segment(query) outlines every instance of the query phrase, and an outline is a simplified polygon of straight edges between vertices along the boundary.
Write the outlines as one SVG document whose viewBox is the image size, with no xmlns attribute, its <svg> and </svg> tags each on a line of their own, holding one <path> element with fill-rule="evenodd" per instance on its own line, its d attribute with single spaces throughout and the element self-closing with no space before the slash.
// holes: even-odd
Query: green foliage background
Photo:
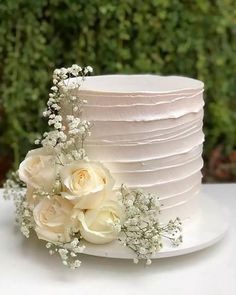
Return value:
<svg viewBox="0 0 236 295">
<path fill-rule="evenodd" d="M 51 73 L 55 67 L 68 66 L 74 63 L 93 66 L 95 74 L 118 73 L 139 73 L 146 72 L 167 74 L 179 74 L 197 78 L 204 81 L 206 86 L 205 131 L 206 136 L 205 153 L 206 157 L 213 148 L 220 143 L 224 143 L 225 153 L 229 153 L 236 145 L 236 0 L 207 1 L 203 0 L 192 1 L 182 0 L 151 0 L 147 1 L 137 0 L 118 1 L 106 0 L 10 0 L 0 1 L 0 157 L 11 157 L 16 167 L 37 136 L 47 126 L 40 116 L 45 104 L 50 83 Z"/>
</svg>

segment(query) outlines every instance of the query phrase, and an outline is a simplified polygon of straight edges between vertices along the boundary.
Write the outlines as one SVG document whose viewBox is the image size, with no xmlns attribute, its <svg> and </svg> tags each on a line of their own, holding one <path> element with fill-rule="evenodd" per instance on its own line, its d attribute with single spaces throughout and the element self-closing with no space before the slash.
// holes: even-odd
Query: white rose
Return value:
<svg viewBox="0 0 236 295">
<path fill-rule="evenodd" d="M 55 155 L 52 149 L 46 148 L 40 148 L 29 151 L 24 161 L 20 164 L 19 169 L 19 176 L 21 180 L 25 182 L 29 186 L 38 189 L 42 189 L 46 191 L 50 191 L 54 184 L 56 176 L 56 172 Z"/>
<path fill-rule="evenodd" d="M 93 209 L 99 206 L 104 199 L 106 199 L 112 188 L 114 184 L 114 181 L 108 169 L 101 164 L 96 162 L 87 162 L 81 160 L 65 166 L 60 170 L 61 182 L 62 182 L 63 190 L 62 195 L 66 198 L 73 201 L 77 208 L 82 209 Z"/>
<path fill-rule="evenodd" d="M 117 201 L 111 200 L 106 200 L 99 208 L 90 210 L 83 211 L 75 209 L 72 218 L 79 221 L 79 229 L 82 237 L 87 241 L 91 243 L 98 244 L 103 244 L 108 243 L 116 239 L 120 231 L 120 227 L 122 223 L 123 218 L 123 214 L 122 209 L 120 205 Z"/>
<path fill-rule="evenodd" d="M 73 207 L 70 201 L 56 195 L 51 198 L 45 198 L 40 201 L 33 210 L 33 214 L 36 225 L 35 230 L 39 239 L 42 239 L 51 242 L 59 242 L 63 243 L 70 242 L 71 238 L 72 225 L 71 218 L 71 214 Z"/>
</svg>

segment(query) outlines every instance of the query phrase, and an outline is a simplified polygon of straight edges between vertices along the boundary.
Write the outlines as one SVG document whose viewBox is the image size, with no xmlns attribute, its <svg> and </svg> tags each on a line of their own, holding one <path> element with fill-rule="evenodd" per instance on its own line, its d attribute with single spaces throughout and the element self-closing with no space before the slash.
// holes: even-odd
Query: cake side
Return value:
<svg viewBox="0 0 236 295">
<path fill-rule="evenodd" d="M 88 102 L 84 109 L 84 118 L 93 124 L 92 135 L 86 141 L 86 149 L 90 159 L 103 162 L 109 169 L 116 180 L 117 187 L 123 183 L 132 188 L 142 188 L 149 192 L 154 192 L 158 194 L 163 205 L 161 219 L 165 221 L 178 216 L 184 219 L 191 217 L 197 210 L 198 195 L 201 185 L 201 169 L 203 165 L 202 156 L 202 144 L 205 138 L 202 131 L 203 111 L 203 84 L 194 82 L 194 86 L 192 90 L 187 77 L 187 87 L 184 87 L 185 78 L 181 78 L 181 87 L 173 85 L 169 86 L 170 90 L 177 89 L 172 93 L 168 92 L 168 82 L 170 78 L 166 76 L 165 88 L 161 88 L 162 94 L 153 85 L 154 75 L 152 79 L 152 92 L 148 92 L 149 78 L 145 83 L 145 88 L 142 92 L 139 84 L 138 91 L 130 92 L 118 92 L 120 80 L 113 76 L 115 86 L 113 91 L 111 80 L 108 91 L 102 92 L 100 87 L 96 94 L 96 87 L 93 83 L 93 77 L 89 78 L 92 91 L 85 85 L 85 90 L 82 86 L 78 95 Z M 127 75 L 126 80 L 131 79 L 134 87 L 136 75 Z M 99 79 L 106 80 L 106 75 Z M 149 77 L 144 74 L 143 79 Z M 157 82 L 161 80 L 157 76 Z M 95 77 L 95 84 L 98 79 Z M 160 77 L 164 81 L 165 77 Z"/>
</svg>

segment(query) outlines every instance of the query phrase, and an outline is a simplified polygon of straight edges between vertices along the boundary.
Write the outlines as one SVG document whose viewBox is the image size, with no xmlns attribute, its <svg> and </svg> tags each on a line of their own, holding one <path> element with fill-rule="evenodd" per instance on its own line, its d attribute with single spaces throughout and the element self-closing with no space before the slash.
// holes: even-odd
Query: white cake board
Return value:
<svg viewBox="0 0 236 295">
<path fill-rule="evenodd" d="M 229 214 L 227 209 L 222 207 L 214 198 L 214 196 L 209 196 L 202 193 L 200 196 L 200 210 L 198 216 L 195 217 L 193 221 L 183 224 L 183 242 L 180 246 L 176 247 L 171 246 L 169 243 L 163 243 L 163 248 L 151 259 L 170 257 L 182 255 L 198 251 L 214 244 L 223 238 L 229 227 Z M 85 254 L 96 256 L 112 258 L 129 259 L 133 259 L 136 255 L 127 247 L 121 246 L 118 241 L 117 241 L 104 245 L 95 245 L 88 243 L 84 243 L 86 246 L 84 253 Z"/>
</svg>

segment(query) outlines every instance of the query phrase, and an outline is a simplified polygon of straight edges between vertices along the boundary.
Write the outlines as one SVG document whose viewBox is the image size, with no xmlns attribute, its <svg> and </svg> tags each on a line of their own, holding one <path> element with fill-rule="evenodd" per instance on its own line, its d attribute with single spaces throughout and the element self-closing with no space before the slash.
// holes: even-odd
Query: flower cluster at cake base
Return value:
<svg viewBox="0 0 236 295">
<path fill-rule="evenodd" d="M 159 198 L 155 194 L 147 193 L 138 189 L 134 190 L 130 190 L 123 186 L 121 188 L 121 198 L 124 205 L 126 218 L 122 226 L 119 238 L 120 242 L 125 246 L 127 246 L 136 253 L 135 263 L 137 263 L 139 259 L 147 259 L 146 264 L 151 264 L 151 259 L 163 246 L 163 238 L 169 240 L 174 246 L 178 246 L 182 241 L 182 235 L 180 234 L 182 229 L 180 220 L 178 217 L 173 221 L 171 220 L 165 225 L 160 224 L 159 220 L 160 208 Z"/>
<path fill-rule="evenodd" d="M 90 160 L 84 147 L 84 142 L 91 133 L 91 123 L 81 119 L 83 105 L 87 102 L 79 97 L 78 90 L 86 75 L 92 71 L 91 67 L 82 68 L 76 64 L 71 67 L 54 70 L 53 83 L 44 116 L 48 118 L 48 124 L 53 130 L 44 133 L 42 137 L 35 142 L 42 147 L 29 151 L 17 172 L 12 174 L 12 178 L 6 181 L 5 186 L 4 199 L 14 199 L 16 210 L 16 220 L 24 236 L 28 238 L 32 232 L 35 232 L 38 238 L 46 242 L 46 247 L 51 255 L 58 254 L 62 260 L 63 264 L 73 269 L 79 267 L 81 263 L 79 256 L 85 249 L 83 241 L 94 244 L 105 244 L 116 240 L 133 250 L 135 255 L 135 263 L 140 259 L 146 259 L 149 265 L 153 255 L 161 249 L 163 238 L 170 240 L 176 247 L 182 241 L 181 230 L 181 223 L 178 218 L 165 225 L 160 224 L 158 218 L 160 210 L 160 205 L 156 194 L 145 193 L 139 190 L 130 190 L 124 186 L 119 189 L 115 186 L 115 182 L 109 170 L 101 163 Z"/>
</svg>

